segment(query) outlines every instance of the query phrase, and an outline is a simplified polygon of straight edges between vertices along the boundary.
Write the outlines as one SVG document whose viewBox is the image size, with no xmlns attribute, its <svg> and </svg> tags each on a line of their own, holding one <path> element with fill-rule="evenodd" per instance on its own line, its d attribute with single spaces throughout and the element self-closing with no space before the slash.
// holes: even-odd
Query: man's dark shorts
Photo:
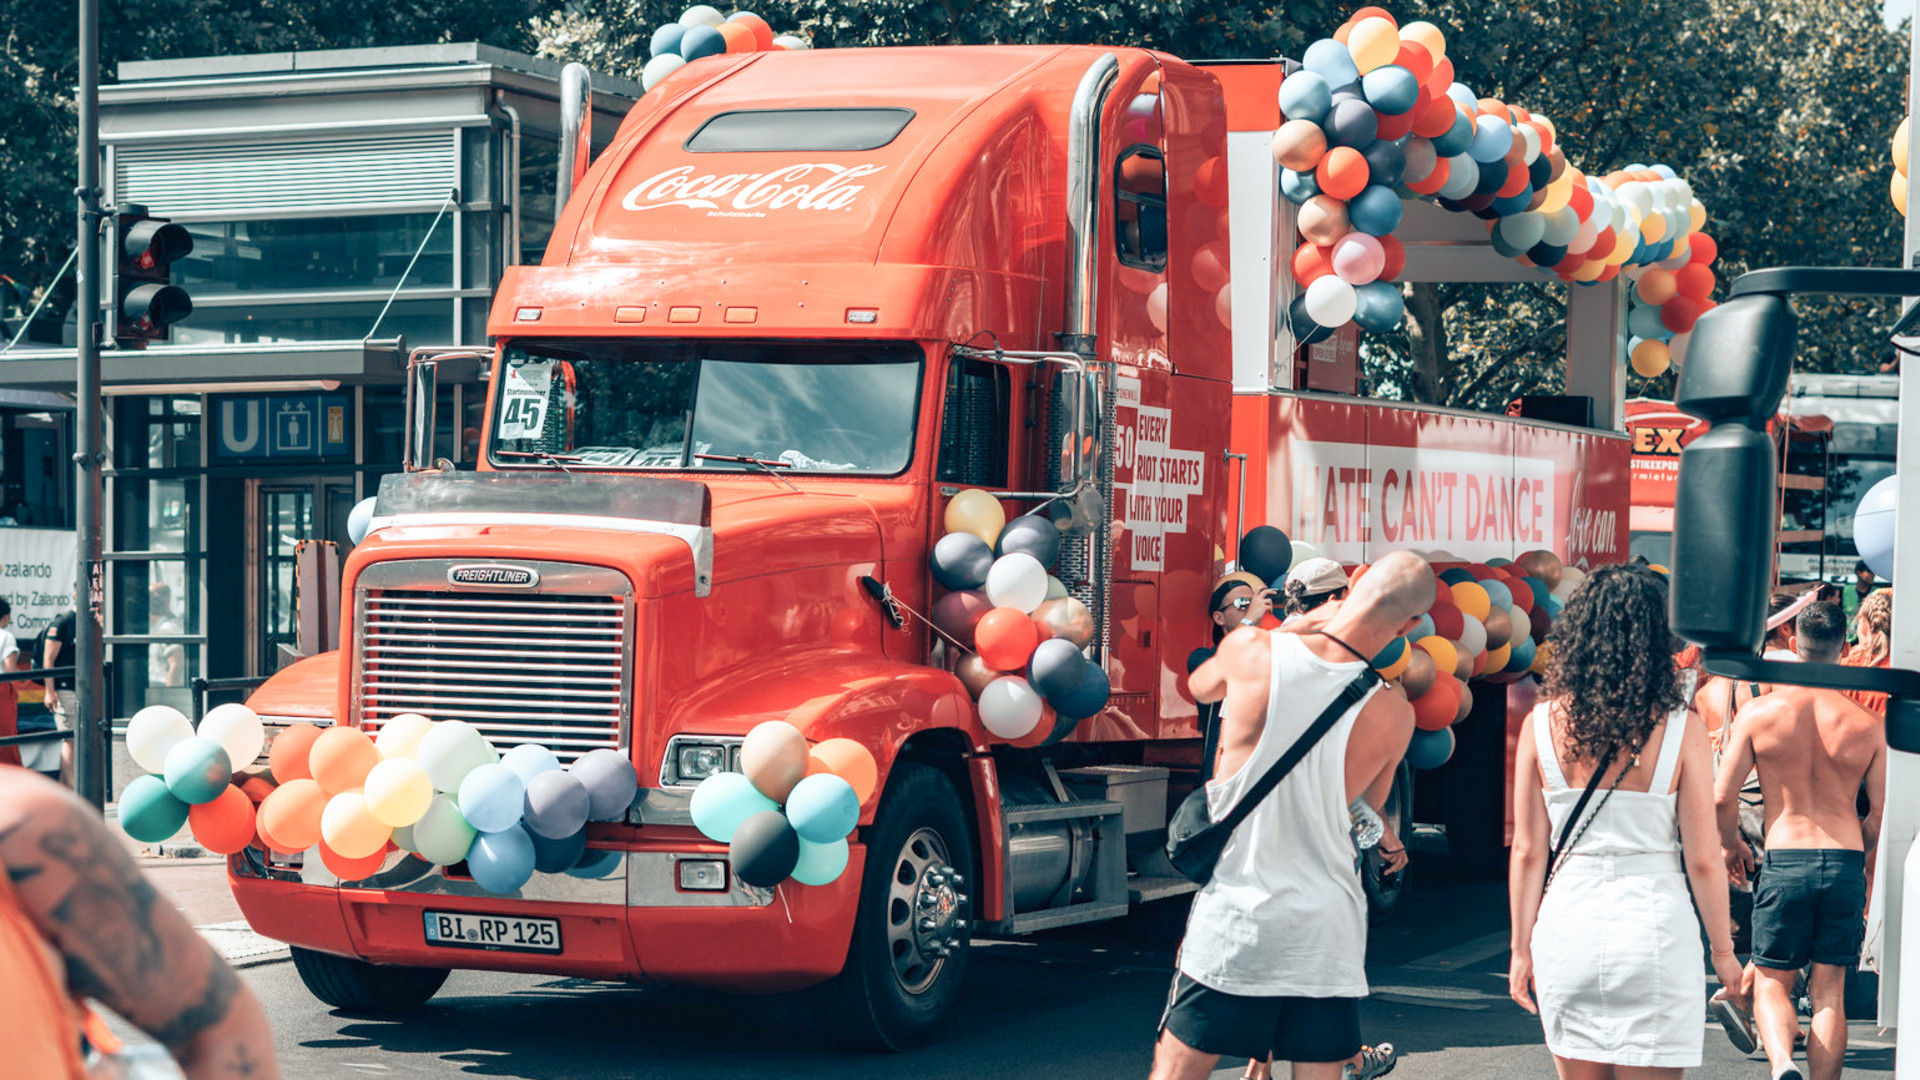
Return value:
<svg viewBox="0 0 1920 1080">
<path fill-rule="evenodd" d="M 1230 1058 L 1322 1063 L 1347 1061 L 1361 1050 L 1358 998 L 1258 997 L 1228 994 L 1200 984 L 1183 974 L 1176 973 L 1160 1028 L 1187 1046 L 1202 1052 Z"/>
<path fill-rule="evenodd" d="M 1765 852 L 1753 892 L 1752 961 L 1758 966 L 1793 971 L 1810 962 L 1848 967 L 1858 964 L 1864 938 L 1867 895 L 1863 852 L 1837 849 L 1775 849 Z"/>
</svg>

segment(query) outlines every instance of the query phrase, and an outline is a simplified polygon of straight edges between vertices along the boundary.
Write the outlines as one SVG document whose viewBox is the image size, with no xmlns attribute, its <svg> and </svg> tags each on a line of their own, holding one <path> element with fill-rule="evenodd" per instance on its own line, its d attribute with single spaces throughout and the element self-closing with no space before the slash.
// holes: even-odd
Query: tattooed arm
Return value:
<svg viewBox="0 0 1920 1080">
<path fill-rule="evenodd" d="M 159 895 L 95 813 L 65 789 L 24 770 L 0 769 L 0 858 L 26 913 L 64 960 L 69 989 L 100 1001 L 167 1046 L 191 1080 L 274 1080 L 279 1076 L 266 1017 L 257 999 L 203 938 Z"/>
</svg>

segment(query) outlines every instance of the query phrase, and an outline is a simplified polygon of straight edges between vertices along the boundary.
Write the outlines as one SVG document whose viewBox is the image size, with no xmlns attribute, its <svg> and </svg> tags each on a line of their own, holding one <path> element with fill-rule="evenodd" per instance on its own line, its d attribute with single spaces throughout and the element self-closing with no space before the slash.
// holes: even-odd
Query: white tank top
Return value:
<svg viewBox="0 0 1920 1080">
<path fill-rule="evenodd" d="M 1343 717 L 1232 833 L 1209 883 L 1196 894 L 1178 963 L 1181 973 L 1218 991 L 1247 996 L 1360 997 L 1368 993 L 1364 967 L 1366 931 L 1365 900 L 1358 873 L 1345 788 L 1346 750 L 1357 712 L 1379 687 L 1375 686 Z M 1234 774 L 1207 784 L 1208 807 L 1215 820 L 1224 815 L 1367 665 L 1364 661 L 1330 662 L 1312 653 L 1297 635 L 1282 631 L 1269 635 L 1273 659 L 1265 727 L 1248 761 Z"/>
</svg>

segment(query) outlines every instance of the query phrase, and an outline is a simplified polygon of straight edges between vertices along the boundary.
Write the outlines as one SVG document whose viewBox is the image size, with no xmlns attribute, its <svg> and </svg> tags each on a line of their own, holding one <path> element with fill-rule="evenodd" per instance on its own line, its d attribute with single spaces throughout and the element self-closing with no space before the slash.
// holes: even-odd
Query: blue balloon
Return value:
<svg viewBox="0 0 1920 1080">
<path fill-rule="evenodd" d="M 1471 145 L 1475 134 L 1475 126 L 1468 115 L 1456 111 L 1453 124 L 1447 132 L 1432 139 L 1435 152 L 1439 157 L 1452 158 L 1465 154 Z"/>
<path fill-rule="evenodd" d="M 1332 88 L 1324 77 L 1312 71 L 1302 70 L 1285 77 L 1278 93 L 1278 101 L 1284 118 L 1288 120 L 1305 119 L 1318 123 L 1330 108 Z"/>
<path fill-rule="evenodd" d="M 711 26 L 698 25 L 686 29 L 680 43 L 680 55 L 690 62 L 701 58 L 722 54 L 726 51 L 727 39 Z"/>
<path fill-rule="evenodd" d="M 663 25 L 656 30 L 651 38 L 649 56 L 654 57 L 665 55 L 680 55 L 682 43 L 687 29 L 675 21 Z"/>
<path fill-rule="evenodd" d="M 503 764 L 494 763 L 476 767 L 463 779 L 458 789 L 457 802 L 461 814 L 473 828 L 482 833 L 501 833 L 517 826 L 523 813 L 526 785 L 514 771 Z"/>
<path fill-rule="evenodd" d="M 857 794 L 847 781 L 830 773 L 819 773 L 805 777 L 792 789 L 785 806 L 788 821 L 803 841 L 819 844 L 828 844 L 843 839 L 850 834 L 859 821 L 860 806 Z"/>
<path fill-rule="evenodd" d="M 1504 159 L 1496 159 L 1490 162 L 1476 162 L 1478 169 L 1478 178 L 1472 194 L 1492 196 L 1506 183 L 1510 170 Z"/>
<path fill-rule="evenodd" d="M 1669 180 L 1677 179 L 1677 173 L 1670 166 L 1663 164 L 1657 164 L 1650 167 L 1664 179 Z"/>
<path fill-rule="evenodd" d="M 1446 92 L 1447 96 L 1464 107 L 1471 113 L 1478 107 L 1478 96 L 1468 86 L 1456 81 L 1450 84 Z"/>
<path fill-rule="evenodd" d="M 1407 161 L 1405 151 L 1401 142 L 1377 139 L 1361 151 L 1368 165 L 1370 184 L 1392 188 L 1399 185 L 1405 173 Z"/>
<path fill-rule="evenodd" d="M 1475 132 L 1468 152 L 1477 162 L 1486 163 L 1503 159 L 1513 145 L 1514 133 L 1510 124 L 1494 116 L 1479 115 L 1474 122 Z"/>
<path fill-rule="evenodd" d="M 1295 205 L 1302 205 L 1320 193 L 1316 173 L 1312 171 L 1298 171 L 1284 168 L 1281 172 L 1280 187 L 1282 195 Z"/>
<path fill-rule="evenodd" d="M 524 783 L 532 781 L 533 777 L 543 772 L 559 770 L 563 767 L 554 753 L 545 747 L 537 744 L 521 744 L 510 749 L 501 756 L 500 763 L 514 772 Z"/>
<path fill-rule="evenodd" d="M 1489 578 L 1480 582 L 1481 587 L 1485 590 L 1494 606 L 1502 608 L 1512 608 L 1514 604 L 1513 593 L 1505 583 L 1500 581 Z"/>
<path fill-rule="evenodd" d="M 1897 474 L 1878 481 L 1859 501 L 1853 515 L 1854 538 L 1860 557 L 1878 577 L 1891 580 L 1896 536 L 1894 531 L 1898 505 L 1898 479 Z"/>
<path fill-rule="evenodd" d="M 1378 113 L 1361 99 L 1335 100 L 1323 125 L 1330 146 L 1339 147 L 1364 148 L 1376 139 L 1378 132 Z"/>
<path fill-rule="evenodd" d="M 722 772 L 706 777 L 694 790 L 689 806 L 692 821 L 702 834 L 718 843 L 729 843 L 740 824 L 756 813 L 777 809 L 777 804 L 759 792 L 745 775 L 737 772 Z"/>
<path fill-rule="evenodd" d="M 1419 82 L 1411 72 L 1401 66 L 1388 64 L 1370 71 L 1362 78 L 1362 87 L 1368 101 L 1383 115 L 1400 116 L 1411 110 L 1417 104 L 1420 87 Z"/>
<path fill-rule="evenodd" d="M 1450 727 L 1433 731 L 1415 730 L 1405 758 L 1414 769 L 1427 770 L 1438 768 L 1449 760 L 1454 749 L 1455 737 Z"/>
<path fill-rule="evenodd" d="M 1110 681 L 1105 671 L 1096 663 L 1088 662 L 1082 682 L 1073 692 L 1054 703 L 1058 717 L 1070 720 L 1080 720 L 1094 715 L 1105 707 L 1111 691 Z"/>
<path fill-rule="evenodd" d="M 522 828 L 515 826 L 503 831 L 481 831 L 475 838 L 467 854 L 467 865 L 474 882 L 489 893 L 503 895 L 515 892 L 529 881 L 536 867 L 536 850 L 532 837 Z"/>
<path fill-rule="evenodd" d="M 1349 217 L 1352 227 L 1360 232 L 1375 236 L 1389 235 L 1401 223 L 1403 208 L 1400 198 L 1391 188 L 1375 184 L 1369 186 L 1351 200 L 1349 206 Z"/>
<path fill-rule="evenodd" d="M 1628 329 L 1632 335 L 1642 338 L 1656 337 L 1664 328 L 1658 307 L 1644 304 L 1630 311 L 1628 318 Z"/>
<path fill-rule="evenodd" d="M 576 865 L 585 853 L 585 833 L 583 829 L 567 837 L 559 839 L 548 839 L 533 833 L 529 834 L 535 848 L 535 869 L 542 873 L 560 873 L 568 871 Z"/>
<path fill-rule="evenodd" d="M 1513 196 L 1495 198 L 1489 209 L 1496 215 L 1501 218 L 1525 213 L 1535 194 L 1534 190 L 1529 185 Z"/>
<path fill-rule="evenodd" d="M 564 872 L 569 876 L 586 879 L 598 879 L 607 877 L 624 864 L 624 854 L 616 850 L 596 850 L 588 850 L 575 864 Z"/>
<path fill-rule="evenodd" d="M 1567 248 L 1562 245 L 1554 245 L 1543 242 L 1528 251 L 1528 256 L 1536 265 L 1545 268 L 1550 268 L 1556 266 L 1567 257 Z"/>
<path fill-rule="evenodd" d="M 1479 165 L 1464 154 L 1457 154 L 1447 158 L 1450 170 L 1446 181 L 1438 193 L 1444 199 L 1455 200 L 1471 195 L 1479 182 Z"/>
<path fill-rule="evenodd" d="M 1356 287 L 1357 303 L 1354 318 L 1355 323 L 1365 330 L 1377 333 L 1389 332 L 1398 326 L 1404 312 L 1404 301 L 1398 288 L 1390 282 L 1376 281 Z"/>
<path fill-rule="evenodd" d="M 1536 577 L 1529 576 L 1522 579 L 1532 594 L 1535 609 L 1537 610 L 1548 607 L 1551 592 L 1542 580 Z"/>
<path fill-rule="evenodd" d="M 1425 637 L 1435 635 L 1437 629 L 1430 615 L 1423 613 L 1418 619 L 1414 628 L 1405 635 L 1411 641 L 1417 641 Z"/>
<path fill-rule="evenodd" d="M 1331 87 L 1336 89 L 1354 83 L 1360 75 L 1347 46 L 1333 39 L 1327 38 L 1316 41 L 1306 49 L 1303 59 L 1304 68 L 1321 77 Z"/>
<path fill-rule="evenodd" d="M 1477 581 L 1471 572 L 1462 567 L 1453 567 L 1439 573 L 1438 576 L 1440 580 L 1450 585 Z"/>
<path fill-rule="evenodd" d="M 1063 638 L 1051 638 L 1039 644 L 1030 657 L 1027 674 L 1030 682 L 1050 701 L 1067 696 L 1077 687 L 1084 676 L 1085 658 L 1072 642 Z"/>
</svg>

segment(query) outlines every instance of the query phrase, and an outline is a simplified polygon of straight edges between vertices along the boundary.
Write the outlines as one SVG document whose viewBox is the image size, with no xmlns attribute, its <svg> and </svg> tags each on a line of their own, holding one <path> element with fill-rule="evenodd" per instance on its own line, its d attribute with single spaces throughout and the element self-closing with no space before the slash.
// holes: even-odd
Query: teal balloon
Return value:
<svg viewBox="0 0 1920 1080">
<path fill-rule="evenodd" d="M 587 851 L 576 864 L 564 871 L 569 876 L 586 879 L 602 879 L 612 874 L 624 863 L 624 857 L 621 851 L 597 849 Z"/>
<path fill-rule="evenodd" d="M 1350 222 L 1355 230 L 1378 237 L 1390 234 L 1399 226 L 1403 213 L 1403 205 L 1398 195 L 1390 187 L 1374 184 L 1367 187 L 1349 203 Z"/>
<path fill-rule="evenodd" d="M 134 779 L 123 792 L 118 803 L 119 820 L 122 830 L 135 840 L 150 844 L 165 841 L 177 833 L 186 822 L 190 807 L 170 791 L 165 781 L 154 775 L 143 775 Z"/>
<path fill-rule="evenodd" d="M 1404 301 L 1397 287 L 1392 282 L 1376 281 L 1355 288 L 1357 300 L 1354 318 L 1355 323 L 1365 330 L 1377 333 L 1389 332 L 1398 326 L 1404 313 Z"/>
<path fill-rule="evenodd" d="M 719 843 L 730 843 L 739 825 L 754 814 L 778 809 L 777 804 L 759 792 L 743 773 L 723 772 L 709 776 L 696 787 L 690 801 L 690 812 L 696 828 L 709 839 Z"/>
<path fill-rule="evenodd" d="M 804 885 L 817 886 L 829 884 L 838 879 L 847 866 L 850 854 L 848 841 L 844 838 L 825 843 L 816 843 L 801 839 L 799 858 L 791 875 L 794 880 Z"/>
<path fill-rule="evenodd" d="M 1631 335 L 1643 339 L 1659 337 L 1665 330 L 1661 317 L 1661 308 L 1651 305 L 1643 305 L 1632 310 L 1628 318 L 1628 328 Z"/>
<path fill-rule="evenodd" d="M 1288 120 L 1303 119 L 1318 123 L 1325 115 L 1332 103 L 1331 92 L 1332 88 L 1324 78 L 1313 71 L 1303 70 L 1284 77 L 1278 93 L 1278 101 L 1283 117 Z"/>
<path fill-rule="evenodd" d="M 1416 623 L 1414 629 L 1408 632 L 1405 636 L 1409 641 L 1417 641 L 1428 636 L 1432 636 L 1437 633 L 1437 629 L 1430 615 L 1423 613 Z"/>
<path fill-rule="evenodd" d="M 679 43 L 679 53 L 684 59 L 691 61 L 710 56 L 722 54 L 726 51 L 726 39 L 713 27 L 702 25 L 687 28 Z"/>
<path fill-rule="evenodd" d="M 548 839 L 529 831 L 535 850 L 535 869 L 542 873 L 562 873 L 574 867 L 581 859 L 585 853 L 586 838 L 584 828 L 570 836 L 559 839 Z"/>
<path fill-rule="evenodd" d="M 536 865 L 536 850 L 530 834 L 517 825 L 503 831 L 479 833 L 472 842 L 466 861 L 474 882 L 488 892 L 500 895 L 516 892 L 530 880 Z"/>
<path fill-rule="evenodd" d="M 850 834 L 858 822 L 860 806 L 856 792 L 846 780 L 829 772 L 806 776 L 795 786 L 788 797 L 785 809 L 790 823 L 803 841 L 824 844 L 843 839 Z"/>
<path fill-rule="evenodd" d="M 232 767 L 226 750 L 214 739 L 193 735 L 176 743 L 166 754 L 164 773 L 166 786 L 176 798 L 188 805 L 200 805 L 213 801 L 231 783 Z"/>
<path fill-rule="evenodd" d="M 1489 578 L 1478 582 L 1488 594 L 1490 599 L 1495 606 L 1502 608 L 1511 608 L 1514 604 L 1513 594 L 1508 586 L 1503 582 Z"/>
<path fill-rule="evenodd" d="M 1523 672 L 1528 670 L 1536 659 L 1537 651 L 1536 643 L 1530 637 L 1520 639 L 1512 643 L 1509 662 L 1504 670 L 1508 672 Z"/>
<path fill-rule="evenodd" d="M 415 852 L 431 863 L 443 866 L 456 864 L 465 858 L 477 833 L 461 814 L 452 797 L 444 794 L 436 794 L 422 818 L 411 828 Z"/>
<path fill-rule="evenodd" d="M 1526 251 L 1541 242 L 1546 232 L 1548 222 L 1546 215 L 1536 212 L 1525 212 L 1501 218 L 1494 227 L 1494 236 L 1518 251 Z"/>
<path fill-rule="evenodd" d="M 1303 205 L 1321 192 L 1316 173 L 1310 170 L 1302 171 L 1283 169 L 1281 173 L 1280 185 L 1282 195 L 1289 201 L 1297 205 Z"/>
<path fill-rule="evenodd" d="M 1362 77 L 1362 87 L 1368 102 L 1384 116 L 1401 116 L 1413 109 L 1418 100 L 1420 83 L 1408 69 L 1390 63 L 1370 71 Z"/>
<path fill-rule="evenodd" d="M 1440 767 L 1450 759 L 1455 747 L 1455 737 L 1450 727 L 1432 731 L 1416 730 L 1406 753 L 1407 762 L 1415 769 L 1428 770 Z"/>
<path fill-rule="evenodd" d="M 1396 637 L 1384 648 L 1371 659 L 1371 666 L 1378 668 L 1386 668 L 1397 662 L 1406 652 L 1410 646 L 1406 638 L 1402 637 Z"/>
</svg>

